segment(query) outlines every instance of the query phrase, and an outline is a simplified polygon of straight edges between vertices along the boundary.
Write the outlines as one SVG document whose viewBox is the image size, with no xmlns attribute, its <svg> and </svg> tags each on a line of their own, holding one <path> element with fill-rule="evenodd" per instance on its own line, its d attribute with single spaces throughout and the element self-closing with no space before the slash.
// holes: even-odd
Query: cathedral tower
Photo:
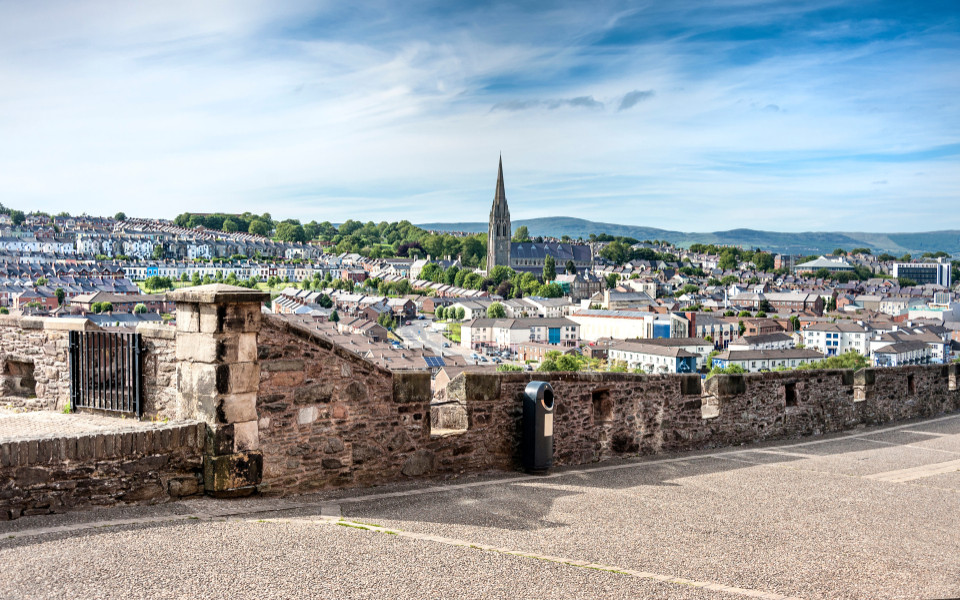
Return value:
<svg viewBox="0 0 960 600">
<path fill-rule="evenodd" d="M 488 243 L 486 270 L 488 274 L 492 272 L 493 268 L 499 265 L 510 267 L 511 239 L 512 233 L 509 210 L 505 194 L 501 157 L 499 165 L 495 195 L 489 218 Z"/>
</svg>

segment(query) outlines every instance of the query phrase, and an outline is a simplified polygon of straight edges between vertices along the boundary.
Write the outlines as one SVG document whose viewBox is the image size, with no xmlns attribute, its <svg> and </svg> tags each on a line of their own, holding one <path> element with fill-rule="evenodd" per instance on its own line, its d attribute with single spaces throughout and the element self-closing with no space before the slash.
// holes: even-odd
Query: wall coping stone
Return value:
<svg viewBox="0 0 960 600">
<path fill-rule="evenodd" d="M 136 328 L 136 332 L 146 338 L 165 339 L 172 340 L 176 339 L 176 328 L 171 326 L 152 323 L 139 323 Z"/>
<path fill-rule="evenodd" d="M 211 284 L 194 287 L 178 289 L 168 295 L 168 299 L 176 302 L 205 303 L 264 302 L 268 301 L 270 297 L 269 293 L 237 286 L 222 284 Z"/>
<path fill-rule="evenodd" d="M 100 330 L 100 327 L 87 319 L 83 318 L 66 318 L 48 317 L 0 315 L 0 326 L 16 327 L 27 330 L 49 330 L 72 331 L 83 331 Z"/>
</svg>

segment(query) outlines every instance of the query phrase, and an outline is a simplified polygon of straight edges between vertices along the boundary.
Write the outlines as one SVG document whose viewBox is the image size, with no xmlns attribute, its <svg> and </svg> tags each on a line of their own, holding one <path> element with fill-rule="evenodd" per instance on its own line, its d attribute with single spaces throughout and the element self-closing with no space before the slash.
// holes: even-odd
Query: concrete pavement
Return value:
<svg viewBox="0 0 960 600">
<path fill-rule="evenodd" d="M 821 438 L 602 464 L 559 471 L 545 477 L 507 474 L 330 493 L 311 497 L 230 501 L 205 499 L 153 507 L 131 507 L 0 522 L 0 598 L 196 598 L 368 598 L 372 597 L 503 598 L 527 597 L 568 598 L 946 598 L 960 595 L 960 414 L 935 419 Z"/>
</svg>

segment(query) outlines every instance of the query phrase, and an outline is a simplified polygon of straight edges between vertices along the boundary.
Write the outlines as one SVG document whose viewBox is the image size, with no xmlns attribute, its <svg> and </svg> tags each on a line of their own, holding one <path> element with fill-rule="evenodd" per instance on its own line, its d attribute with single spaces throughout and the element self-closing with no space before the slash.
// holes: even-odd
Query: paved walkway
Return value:
<svg viewBox="0 0 960 600">
<path fill-rule="evenodd" d="M 136 507 L 22 519 L 0 524 L 0 598 L 118 597 L 143 598 L 730 598 L 950 598 L 960 594 L 960 414 L 941 418 L 823 438 L 598 465 L 560 471 L 545 477 L 500 474 L 444 484 L 424 483 L 286 499 L 255 498 L 241 501 L 202 499 L 155 507 Z"/>
<path fill-rule="evenodd" d="M 0 407 L 0 442 L 100 433 L 105 432 L 123 432 L 163 426 L 163 422 L 139 421 L 135 419 L 79 413 L 67 414 L 51 411 L 20 412 Z"/>
</svg>

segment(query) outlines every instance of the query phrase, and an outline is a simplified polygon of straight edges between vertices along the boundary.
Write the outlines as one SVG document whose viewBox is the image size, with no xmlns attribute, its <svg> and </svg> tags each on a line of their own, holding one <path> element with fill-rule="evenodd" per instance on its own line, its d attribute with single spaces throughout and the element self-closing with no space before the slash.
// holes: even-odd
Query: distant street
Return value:
<svg viewBox="0 0 960 600">
<path fill-rule="evenodd" d="M 440 333 L 430 329 L 433 321 L 429 319 L 422 320 L 412 320 L 410 326 L 402 326 L 396 329 L 396 334 L 404 340 L 404 345 L 408 348 L 422 348 L 433 351 L 437 355 L 445 355 L 457 354 L 465 357 L 470 363 L 470 356 L 471 352 L 448 340 Z M 444 347 L 445 342 L 449 347 Z"/>
</svg>

